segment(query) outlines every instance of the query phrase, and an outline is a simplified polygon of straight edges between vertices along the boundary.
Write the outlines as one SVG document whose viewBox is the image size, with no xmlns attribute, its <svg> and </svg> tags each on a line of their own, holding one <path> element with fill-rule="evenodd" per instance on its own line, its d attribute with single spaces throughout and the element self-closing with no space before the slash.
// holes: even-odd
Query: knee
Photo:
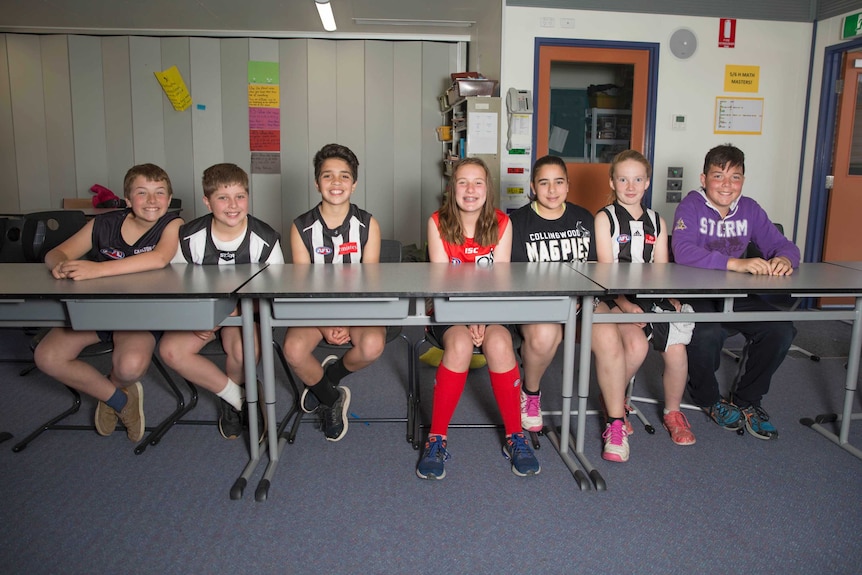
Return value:
<svg viewBox="0 0 862 575">
<path fill-rule="evenodd" d="M 178 350 L 177 346 L 171 344 L 169 340 L 164 339 L 159 343 L 158 353 L 163 362 L 169 367 L 174 368 L 181 363 L 180 358 L 182 354 Z"/>
<path fill-rule="evenodd" d="M 141 379 L 148 369 L 152 356 L 140 354 L 124 354 L 118 357 L 115 353 L 113 360 L 113 372 L 114 378 L 123 381 L 136 381 Z"/>
<path fill-rule="evenodd" d="M 534 330 L 525 335 L 524 344 L 530 354 L 537 356 L 553 355 L 556 351 L 559 345 L 562 340 L 562 336 L 558 330 Z"/>
<path fill-rule="evenodd" d="M 709 322 L 697 323 L 693 332 L 691 340 L 688 345 L 688 349 L 696 348 L 700 347 L 709 349 L 720 348 L 724 343 L 725 335 L 721 324 Z"/>
<path fill-rule="evenodd" d="M 364 334 L 358 343 L 354 345 L 359 351 L 362 358 L 368 362 L 373 362 L 382 355 L 385 347 L 385 333 L 378 333 L 376 332 Z"/>
<path fill-rule="evenodd" d="M 792 322 L 767 322 L 762 338 L 762 342 L 775 347 L 775 349 L 781 350 L 785 352 L 790 348 L 797 332 L 795 327 Z"/>
</svg>

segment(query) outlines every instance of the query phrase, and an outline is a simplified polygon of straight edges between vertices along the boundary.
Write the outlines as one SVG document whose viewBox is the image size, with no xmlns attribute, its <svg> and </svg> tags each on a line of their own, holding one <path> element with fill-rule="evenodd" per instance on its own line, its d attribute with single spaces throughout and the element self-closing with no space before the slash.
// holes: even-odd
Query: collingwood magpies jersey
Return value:
<svg viewBox="0 0 862 575">
<path fill-rule="evenodd" d="M 511 258 L 513 262 L 542 262 L 593 261 L 597 260 L 595 246 L 592 240 L 594 233 L 594 218 L 589 211 L 580 206 L 567 202 L 562 216 L 555 220 L 549 220 L 542 217 L 535 211 L 531 202 L 510 214 L 513 234 Z"/>
<path fill-rule="evenodd" d="M 280 244 L 280 234 L 264 222 L 248 214 L 245 234 L 228 242 L 220 241 L 212 235 L 213 214 L 207 214 L 181 226 L 179 233 L 179 248 L 172 263 L 190 263 L 206 265 L 223 265 L 253 263 L 283 263 L 284 259 Z"/>
<path fill-rule="evenodd" d="M 166 226 L 173 220 L 179 217 L 178 212 L 168 212 L 163 216 L 132 245 L 127 244 L 122 236 L 122 226 L 127 215 L 131 213 L 131 209 L 127 208 L 102 214 L 94 218 L 91 240 L 93 248 L 90 255 L 90 259 L 99 262 L 122 259 L 131 256 L 151 251 L 156 247 Z"/>
<path fill-rule="evenodd" d="M 311 263 L 359 263 L 362 259 L 362 249 L 368 240 L 369 228 L 372 217 L 370 213 L 352 204 L 343 223 L 333 230 L 327 227 L 320 213 L 320 203 L 311 210 L 297 217 L 294 221 L 296 227 L 311 258 Z"/>
<path fill-rule="evenodd" d="M 654 210 L 647 208 L 639 219 L 635 220 L 624 207 L 615 202 L 599 210 L 606 213 L 610 223 L 614 262 L 651 263 L 654 257 L 653 252 L 656 241 L 661 232 L 660 218 Z"/>
</svg>

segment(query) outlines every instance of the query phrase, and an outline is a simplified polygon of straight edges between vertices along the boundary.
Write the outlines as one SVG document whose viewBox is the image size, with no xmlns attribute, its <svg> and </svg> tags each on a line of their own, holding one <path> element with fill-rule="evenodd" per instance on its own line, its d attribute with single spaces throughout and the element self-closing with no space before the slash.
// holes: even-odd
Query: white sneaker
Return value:
<svg viewBox="0 0 862 575">
<path fill-rule="evenodd" d="M 602 458 L 609 461 L 624 462 L 628 460 L 630 452 L 626 428 L 623 420 L 619 419 L 607 425 L 603 434 L 604 444 Z"/>
<path fill-rule="evenodd" d="M 536 395 L 532 395 L 525 393 L 522 388 L 520 392 L 520 408 L 522 427 L 525 431 L 532 432 L 538 432 L 542 430 L 543 424 L 540 401 L 541 394 Z"/>
</svg>

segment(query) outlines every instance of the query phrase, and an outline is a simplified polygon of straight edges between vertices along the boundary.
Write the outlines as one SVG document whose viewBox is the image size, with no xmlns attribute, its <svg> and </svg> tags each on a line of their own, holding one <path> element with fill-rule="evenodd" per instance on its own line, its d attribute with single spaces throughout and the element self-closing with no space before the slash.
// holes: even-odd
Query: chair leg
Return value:
<svg viewBox="0 0 862 575">
<path fill-rule="evenodd" d="M 68 386 L 64 386 L 73 395 L 73 403 L 68 409 L 41 425 L 24 439 L 13 447 L 12 451 L 17 453 L 26 448 L 28 444 L 34 440 L 45 431 L 52 429 L 60 429 L 56 424 L 70 415 L 74 414 L 80 409 L 81 403 L 81 397 L 78 391 Z M 62 428 L 66 429 L 90 429 L 90 426 L 70 426 Z"/>
<path fill-rule="evenodd" d="M 285 416 L 279 423 L 277 429 L 278 437 L 286 439 L 289 444 L 294 443 L 302 417 L 302 413 L 299 406 L 300 396 L 300 392 L 283 352 L 281 345 L 277 342 L 273 340 L 273 346 L 286 374 L 287 378 L 293 398 L 292 404 L 288 412 Z M 293 423 L 289 432 L 285 436 L 285 430 L 292 417 Z"/>
<path fill-rule="evenodd" d="M 140 454 L 144 452 L 148 445 L 157 445 L 161 439 L 171 428 L 176 423 L 196 406 L 198 397 L 196 386 L 185 380 L 191 392 L 191 396 L 190 401 L 186 405 L 185 397 L 178 387 L 162 362 L 155 354 L 151 360 L 173 392 L 176 399 L 176 409 L 158 424 L 153 429 L 134 449 L 135 454 Z"/>
<path fill-rule="evenodd" d="M 635 377 L 632 377 L 628 385 L 626 393 L 625 409 L 627 414 L 633 414 L 640 420 L 644 427 L 645 431 L 649 434 L 655 434 L 655 429 L 640 409 L 634 406 L 632 402 L 635 401 L 650 403 L 646 398 L 634 397 L 632 394 L 635 381 Z"/>
</svg>

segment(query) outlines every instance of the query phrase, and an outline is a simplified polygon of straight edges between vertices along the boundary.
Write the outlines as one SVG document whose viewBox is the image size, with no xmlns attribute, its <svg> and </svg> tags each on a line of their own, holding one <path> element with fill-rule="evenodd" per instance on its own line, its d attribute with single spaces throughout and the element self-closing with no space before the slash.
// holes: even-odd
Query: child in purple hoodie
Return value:
<svg viewBox="0 0 862 575">
<path fill-rule="evenodd" d="M 689 266 L 765 275 L 790 275 L 800 262 L 800 250 L 783 236 L 756 201 L 742 195 L 744 176 L 744 153 L 733 145 L 721 145 L 710 150 L 706 155 L 701 179 L 702 189 L 690 192 L 675 211 L 672 244 L 675 262 Z M 754 437 L 766 440 L 778 438 L 778 432 L 760 402 L 769 390 L 772 376 L 784 359 L 797 332 L 791 322 L 705 322 L 696 324 L 691 342 L 687 347 L 689 370 L 689 392 L 694 403 L 702 407 L 718 425 L 731 430 L 747 429 Z M 750 343 L 749 357 L 741 380 L 729 399 L 721 397 L 715 373 L 720 363 L 721 349 L 729 332 L 741 332 Z M 756 295 L 734 300 L 734 309 L 738 311 L 762 311 L 776 309 Z M 721 310 L 721 300 L 694 299 L 689 302 L 696 312 L 716 312 Z M 750 241 L 759 249 L 763 257 L 746 258 L 745 253 Z"/>
</svg>

